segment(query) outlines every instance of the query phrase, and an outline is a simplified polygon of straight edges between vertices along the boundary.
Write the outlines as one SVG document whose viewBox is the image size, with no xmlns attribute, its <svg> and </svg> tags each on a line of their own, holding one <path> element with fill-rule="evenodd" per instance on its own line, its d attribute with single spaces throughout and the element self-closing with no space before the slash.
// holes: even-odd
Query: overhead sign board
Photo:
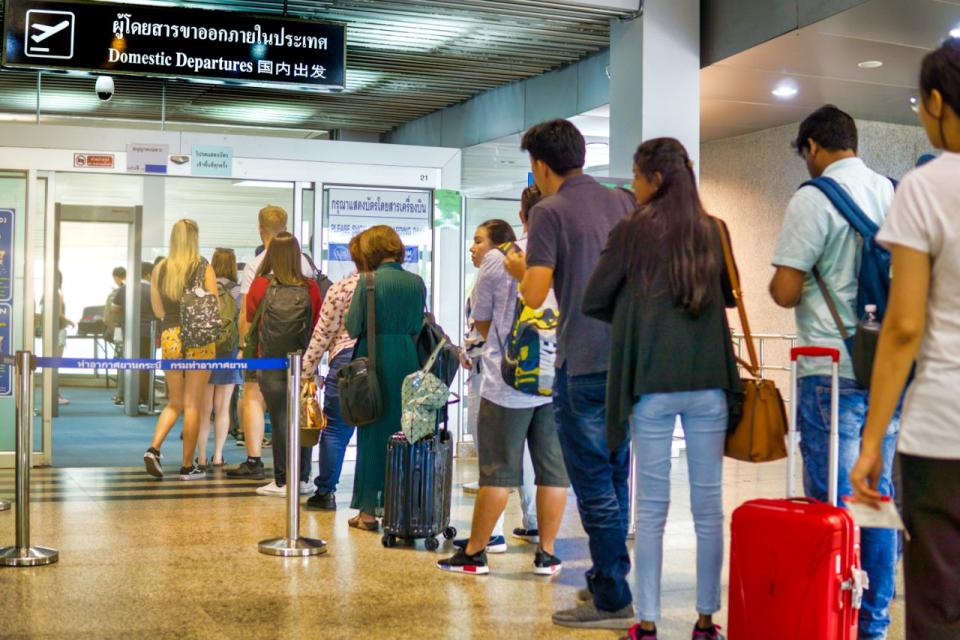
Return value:
<svg viewBox="0 0 960 640">
<path fill-rule="evenodd" d="M 192 145 L 192 175 L 197 176 L 222 177 L 228 177 L 232 176 L 233 158 L 233 147 L 223 146 Z"/>
<path fill-rule="evenodd" d="M 126 147 L 127 172 L 136 173 L 143 173 L 166 174 L 169 155 L 169 145 L 163 144 L 135 143 L 128 143 Z"/>
<path fill-rule="evenodd" d="M 7 67 L 74 70 L 96 73 L 178 77 L 205 81 L 234 81 L 267 85 L 285 85 L 321 89 L 341 89 L 345 87 L 346 32 L 344 24 L 321 21 L 166 6 L 61 0 L 5 0 L 2 64 Z"/>
</svg>

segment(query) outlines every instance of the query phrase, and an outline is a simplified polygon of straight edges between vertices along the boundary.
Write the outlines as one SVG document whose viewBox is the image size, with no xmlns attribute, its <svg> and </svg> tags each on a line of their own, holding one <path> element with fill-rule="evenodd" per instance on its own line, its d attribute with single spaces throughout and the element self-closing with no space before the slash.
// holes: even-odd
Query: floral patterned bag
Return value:
<svg viewBox="0 0 960 640">
<path fill-rule="evenodd" d="M 407 376 L 402 384 L 402 399 L 403 409 L 401 419 L 401 428 L 408 441 L 414 443 L 435 433 L 437 426 L 438 411 L 448 404 L 450 392 L 448 385 L 430 371 L 446 343 L 446 339 L 442 339 L 429 359 L 421 369 Z"/>
</svg>

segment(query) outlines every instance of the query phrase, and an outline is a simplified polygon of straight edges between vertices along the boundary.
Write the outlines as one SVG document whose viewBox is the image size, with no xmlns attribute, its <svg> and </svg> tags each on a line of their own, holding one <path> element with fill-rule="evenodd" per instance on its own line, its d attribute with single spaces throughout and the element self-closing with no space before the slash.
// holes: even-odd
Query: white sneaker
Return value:
<svg viewBox="0 0 960 640">
<path fill-rule="evenodd" d="M 300 495 L 314 495 L 316 487 L 311 481 L 299 482 L 299 491 Z"/>
<path fill-rule="evenodd" d="M 479 486 L 478 482 L 473 482 L 469 483 L 466 483 L 461 486 L 465 494 L 474 495 L 479 492 Z"/>
<path fill-rule="evenodd" d="M 278 486 L 275 481 L 272 481 L 268 484 L 257 488 L 255 494 L 269 496 L 277 496 L 282 497 L 286 495 L 286 487 Z"/>
</svg>

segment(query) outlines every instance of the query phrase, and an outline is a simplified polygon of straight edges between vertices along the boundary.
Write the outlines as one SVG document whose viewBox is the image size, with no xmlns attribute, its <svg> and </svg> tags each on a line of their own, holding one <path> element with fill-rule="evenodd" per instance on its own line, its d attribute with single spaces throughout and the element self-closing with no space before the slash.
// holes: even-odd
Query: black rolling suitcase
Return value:
<svg viewBox="0 0 960 640">
<path fill-rule="evenodd" d="M 437 536 L 442 535 L 448 540 L 456 537 L 456 529 L 450 525 L 453 447 L 450 435 L 445 426 L 432 436 L 411 445 L 402 432 L 395 433 L 388 442 L 387 466 L 385 484 L 383 530 L 382 542 L 384 547 L 394 547 L 399 539 L 410 541 L 423 538 L 427 549 L 436 552 L 440 544 Z"/>
</svg>

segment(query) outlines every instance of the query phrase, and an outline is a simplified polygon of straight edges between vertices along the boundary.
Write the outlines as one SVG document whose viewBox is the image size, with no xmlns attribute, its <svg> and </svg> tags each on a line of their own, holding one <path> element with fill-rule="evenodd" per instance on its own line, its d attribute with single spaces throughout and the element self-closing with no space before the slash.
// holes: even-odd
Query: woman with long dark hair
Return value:
<svg viewBox="0 0 960 640">
<path fill-rule="evenodd" d="M 703 210 L 689 156 L 677 139 L 661 138 L 642 143 L 634 157 L 634 189 L 640 208 L 614 228 L 588 285 L 583 301 L 583 313 L 614 325 L 606 410 L 609 447 L 618 446 L 631 433 L 635 457 L 637 515 L 634 588 L 640 622 L 629 630 L 628 639 L 656 639 L 656 623 L 660 616 L 660 579 L 662 567 L 662 539 L 669 506 L 671 445 L 676 417 L 680 416 L 685 434 L 691 490 L 691 502 L 697 538 L 697 619 L 692 636 L 697 640 L 712 640 L 720 637 L 711 617 L 720 608 L 723 553 L 722 462 L 728 419 L 726 392 L 739 391 L 739 380 L 725 308 L 734 305 L 717 222 Z"/>
<path fill-rule="evenodd" d="M 302 270 L 300 245 L 295 237 L 287 232 L 281 232 L 272 239 L 247 295 L 245 313 L 257 344 L 257 356 L 264 358 L 286 358 L 289 353 L 306 349 L 321 310 L 322 298 L 316 281 L 305 276 Z M 298 480 L 286 478 L 286 441 L 289 429 L 287 410 L 287 371 L 264 370 L 259 372 L 259 385 L 270 413 L 274 463 L 274 481 L 257 489 L 259 495 L 284 495 L 286 482 Z M 300 494 L 311 494 L 313 486 L 309 481 L 311 466 L 310 447 L 301 447 L 299 490 Z"/>
<path fill-rule="evenodd" d="M 883 500 L 880 483 L 885 462 L 883 444 L 886 431 L 916 360 L 916 374 L 905 399 L 898 443 L 903 520 L 909 534 L 904 549 L 907 640 L 960 639 L 960 429 L 958 425 L 960 373 L 957 354 L 960 347 L 960 288 L 960 190 L 956 185 L 960 170 L 960 39 L 952 38 L 924 59 L 920 76 L 921 97 L 917 112 L 931 144 L 944 152 L 938 158 L 909 173 L 901 184 L 877 240 L 892 251 L 893 278 L 872 375 L 868 414 L 862 437 L 861 454 L 850 475 L 856 498 L 875 507 Z"/>
</svg>

